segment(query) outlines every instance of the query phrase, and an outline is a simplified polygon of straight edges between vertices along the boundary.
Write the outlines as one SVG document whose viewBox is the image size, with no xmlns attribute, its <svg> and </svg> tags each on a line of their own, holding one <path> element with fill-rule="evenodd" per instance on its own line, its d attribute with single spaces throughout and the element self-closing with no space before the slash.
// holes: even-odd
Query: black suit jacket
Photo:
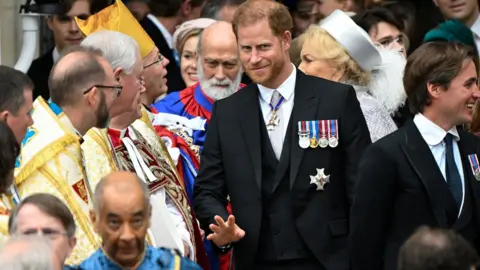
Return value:
<svg viewBox="0 0 480 270">
<path fill-rule="evenodd" d="M 177 64 L 172 50 L 169 46 L 165 38 L 162 33 L 154 23 L 147 17 L 146 17 L 140 21 L 140 23 L 144 29 L 154 42 L 156 46 L 159 50 L 162 55 L 168 59 L 170 63 L 166 67 L 168 73 L 166 77 L 167 79 L 168 93 L 182 90 L 186 88 L 185 82 L 184 82 L 180 72 L 180 68 Z"/>
<path fill-rule="evenodd" d="M 367 150 L 361 160 L 358 173 L 359 181 L 354 194 L 354 201 L 351 214 L 351 251 L 353 270 L 391 270 L 396 269 L 398 252 L 401 246 L 416 229 L 422 225 L 452 229 L 460 233 L 469 241 L 476 245 L 479 228 L 468 230 L 474 224 L 479 224 L 478 219 L 480 212 L 480 182 L 475 180 L 467 156 L 475 153 L 480 156 L 479 139 L 472 134 L 459 130 L 460 139 L 458 143 L 460 151 L 464 173 L 465 187 L 469 189 L 472 199 L 468 205 L 464 204 L 461 215 L 453 226 L 449 224 L 448 217 L 452 197 L 444 178 L 432 154 L 430 149 L 411 119 L 405 126 L 395 132 L 371 145 Z M 469 208 L 471 213 L 464 217 L 464 210 Z"/>
<path fill-rule="evenodd" d="M 50 72 L 53 66 L 53 48 L 45 54 L 34 60 L 31 65 L 27 73 L 28 76 L 30 77 L 34 84 L 33 99 L 35 99 L 39 96 L 41 96 L 46 100 L 50 99 L 50 94 L 48 84 L 48 80 Z"/>
<path fill-rule="evenodd" d="M 297 70 L 294 103 L 291 119 L 293 128 L 287 136 L 291 136 L 290 159 L 286 160 L 281 158 L 276 173 L 281 178 L 290 168 L 289 183 L 291 200 L 293 204 L 294 222 L 302 238 L 314 256 L 329 270 L 344 270 L 349 269 L 347 249 L 349 208 L 352 191 L 357 179 L 356 175 L 359 160 L 364 150 L 371 143 L 368 129 L 353 88 L 346 85 L 308 76 Z M 257 249 L 262 217 L 261 178 L 262 173 L 260 137 L 259 94 L 256 84 L 251 84 L 228 98 L 215 102 L 201 159 L 201 164 L 194 188 L 194 199 L 195 211 L 203 228 L 208 232 L 208 225 L 214 222 L 214 216 L 219 215 L 226 219 L 227 197 L 229 194 L 233 213 L 239 226 L 246 231 L 245 238 L 234 244 L 236 269 L 240 270 L 252 268 Z M 339 146 L 335 148 L 302 149 L 298 144 L 298 134 L 297 123 L 301 121 L 339 119 Z M 325 191 L 317 191 L 315 185 L 310 184 L 310 176 L 318 174 L 316 170 L 323 168 L 330 177 L 330 183 L 325 185 Z"/>
</svg>

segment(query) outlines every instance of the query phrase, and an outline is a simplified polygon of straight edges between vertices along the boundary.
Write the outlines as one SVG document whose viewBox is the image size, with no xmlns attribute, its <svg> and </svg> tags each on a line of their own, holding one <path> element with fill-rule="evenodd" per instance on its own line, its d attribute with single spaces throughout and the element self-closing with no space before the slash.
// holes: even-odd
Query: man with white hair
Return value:
<svg viewBox="0 0 480 270">
<path fill-rule="evenodd" d="M 138 45 L 134 38 L 119 32 L 115 31 L 102 30 L 89 35 L 82 41 L 81 46 L 95 48 L 101 51 L 114 71 L 115 79 L 122 85 L 123 90 L 110 110 L 110 119 L 109 127 L 114 127 L 123 114 L 128 113 L 139 119 L 142 115 L 140 104 L 140 94 L 144 89 L 142 82 L 143 65 Z M 113 149 L 108 139 L 107 129 L 103 129 L 93 128 L 84 137 L 84 142 L 81 147 L 84 153 L 90 187 L 94 189 L 100 179 L 109 173 L 119 170 L 120 167 L 115 156 Z"/>
<path fill-rule="evenodd" d="M 203 146 L 206 134 L 206 129 L 210 120 L 213 103 L 217 100 L 225 98 L 236 92 L 240 88 L 244 86 L 240 84 L 242 74 L 242 70 L 238 55 L 239 55 L 237 42 L 230 23 L 219 21 L 204 29 L 200 35 L 197 50 L 198 63 L 196 68 L 200 82 L 179 92 L 171 93 L 151 107 L 159 113 L 153 124 L 160 135 L 166 141 L 172 157 L 177 163 L 177 169 L 184 178 L 186 191 L 192 201 L 193 199 L 193 183 L 199 167 L 199 154 Z M 218 35 L 219 31 L 223 35 Z"/>
<path fill-rule="evenodd" d="M 87 36 L 81 45 L 95 48 L 101 51 L 114 70 L 115 74 L 121 74 L 125 71 L 124 79 L 117 77 L 126 91 L 131 91 L 131 98 L 125 100 L 122 110 L 118 110 L 118 114 L 112 117 L 107 130 L 100 130 L 90 136 L 82 146 L 83 150 L 88 153 L 87 170 L 93 176 L 90 180 L 90 189 L 94 189 L 101 178 L 113 171 L 123 170 L 135 173 L 149 186 L 153 206 L 152 221 L 147 237 L 147 241 L 154 246 L 161 246 L 179 249 L 183 255 L 197 261 L 203 266 L 206 259 L 199 228 L 197 224 L 180 179 L 162 142 L 152 126 L 148 113 L 142 106 L 142 93 L 146 92 L 142 79 L 148 80 L 146 73 L 163 69 L 159 53 L 153 42 L 141 27 L 122 2 L 117 0 L 114 4 L 107 7 L 87 20 L 77 20 L 80 29 Z M 110 21 L 102 21 L 103 17 L 109 17 Z M 107 31 L 103 29 L 114 29 L 119 32 Z M 152 62 L 151 56 L 156 56 L 156 60 Z M 134 60 L 127 56 L 133 53 Z M 160 76 L 156 79 L 162 80 Z"/>
<path fill-rule="evenodd" d="M 39 235 L 14 235 L 5 243 L 0 252 L 0 269 L 5 269 L 14 270 L 18 269 L 27 270 L 61 270 L 63 266 L 63 263 L 53 250 L 52 244 L 47 237 Z"/>
</svg>

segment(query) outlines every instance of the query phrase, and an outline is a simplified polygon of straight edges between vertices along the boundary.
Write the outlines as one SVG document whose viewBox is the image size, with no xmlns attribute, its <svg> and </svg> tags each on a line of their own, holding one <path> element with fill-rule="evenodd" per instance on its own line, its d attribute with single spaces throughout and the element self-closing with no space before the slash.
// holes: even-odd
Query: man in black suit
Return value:
<svg viewBox="0 0 480 270">
<path fill-rule="evenodd" d="M 273 1 L 248 1 L 239 7 L 234 17 L 233 28 L 239 44 L 240 58 L 245 69 L 254 82 L 226 99 L 215 102 L 201 159 L 201 163 L 194 190 L 195 211 L 204 229 L 211 233 L 206 237 L 215 243 L 221 251 L 225 251 L 233 245 L 236 270 L 253 269 L 311 269 L 348 270 L 349 266 L 347 241 L 349 232 L 348 223 L 351 196 L 356 180 L 356 174 L 359 160 L 365 148 L 371 143 L 366 123 L 352 87 L 342 84 L 308 76 L 296 69 L 290 61 L 288 51 L 291 41 L 292 21 L 287 9 L 283 5 Z M 322 126 L 322 136 L 305 131 L 307 125 Z M 234 216 L 228 216 L 226 209 L 228 195 Z"/>
<path fill-rule="evenodd" d="M 473 244 L 478 243 L 480 210 L 480 174 L 477 155 L 480 155 L 480 141 L 476 136 L 461 130 L 457 130 L 456 126 L 469 123 L 472 119 L 472 112 L 475 102 L 479 97 L 476 68 L 472 60 L 474 55 L 470 48 L 462 44 L 439 42 L 431 42 L 423 45 L 408 58 L 404 79 L 410 109 L 415 117 L 402 128 L 377 142 L 367 149 L 360 163 L 358 174 L 358 184 L 355 190 L 351 216 L 351 255 L 354 270 L 395 270 L 398 251 L 407 238 L 421 225 L 452 229 L 456 231 Z"/>
<path fill-rule="evenodd" d="M 173 47 L 173 34 L 179 25 L 186 21 L 199 18 L 202 9 L 206 0 L 151 0 L 149 4 L 150 12 L 140 23 L 147 33 L 152 39 L 162 55 L 168 59 L 169 63 L 167 66 L 167 79 L 168 93 L 182 90 L 187 87 L 181 76 L 179 64 L 179 58 L 177 53 Z"/>
<path fill-rule="evenodd" d="M 91 0 L 65 0 L 60 5 L 58 12 L 58 14 L 47 18 L 47 23 L 49 28 L 53 33 L 55 43 L 55 47 L 43 55 L 33 61 L 27 73 L 34 83 L 33 99 L 35 99 L 39 96 L 42 96 L 47 101 L 50 97 L 48 85 L 48 78 L 51 70 L 55 62 L 59 59 L 61 51 L 66 47 L 72 45 L 79 45 L 84 38 L 74 19 L 77 16 L 82 19 L 86 19 L 90 14 L 90 8 Z"/>
</svg>

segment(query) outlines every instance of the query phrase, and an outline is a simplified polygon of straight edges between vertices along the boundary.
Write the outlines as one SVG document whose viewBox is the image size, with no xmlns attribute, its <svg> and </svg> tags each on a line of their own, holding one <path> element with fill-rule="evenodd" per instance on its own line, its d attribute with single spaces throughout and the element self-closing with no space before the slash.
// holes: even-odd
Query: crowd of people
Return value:
<svg viewBox="0 0 480 270">
<path fill-rule="evenodd" d="M 415 27 L 423 20 L 412 15 L 412 3 L 382 1 L 320 0 L 273 1 L 267 0 L 136 0 L 125 1 L 65 0 L 46 21 L 54 37 L 55 47 L 32 62 L 28 74 L 0 65 L 0 217 L 0 269 L 124 269 L 289 270 L 293 269 L 360 270 L 470 270 L 480 268 L 480 134 L 479 75 L 480 13 L 478 0 L 433 0 L 445 20 L 422 34 L 422 42 L 416 42 Z"/>
</svg>

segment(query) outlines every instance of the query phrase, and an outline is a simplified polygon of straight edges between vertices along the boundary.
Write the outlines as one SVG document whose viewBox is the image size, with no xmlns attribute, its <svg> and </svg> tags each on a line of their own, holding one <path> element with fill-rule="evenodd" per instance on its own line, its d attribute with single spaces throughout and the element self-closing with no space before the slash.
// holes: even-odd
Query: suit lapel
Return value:
<svg viewBox="0 0 480 270">
<path fill-rule="evenodd" d="M 298 173 L 299 167 L 303 157 L 305 149 L 301 148 L 298 144 L 298 136 L 297 123 L 300 121 L 304 121 L 315 120 L 319 99 L 315 94 L 311 87 L 306 82 L 306 75 L 299 70 L 297 70 L 297 74 L 295 88 L 294 105 L 289 125 L 290 125 L 290 135 L 290 182 L 290 189 L 292 188 Z"/>
<path fill-rule="evenodd" d="M 251 84 L 240 91 L 246 91 L 243 102 L 239 103 L 239 109 L 242 113 L 240 115 L 240 123 L 246 147 L 251 159 L 253 168 L 254 168 L 255 178 L 259 188 L 261 188 L 261 176 L 262 172 L 261 167 L 261 145 L 259 119 L 259 112 L 258 89 L 256 84 Z"/>
<path fill-rule="evenodd" d="M 461 229 L 466 226 L 471 219 L 471 214 L 475 213 L 478 217 L 480 214 L 480 210 L 479 206 L 480 198 L 480 182 L 476 180 L 472 171 L 469 159 L 468 158 L 469 155 L 478 153 L 477 145 L 472 141 L 470 137 L 466 135 L 463 131 L 459 130 L 460 138 L 458 144 L 462 161 L 462 164 L 464 172 L 465 194 L 464 198 L 465 198 L 463 209 L 457 224 L 455 224 L 455 228 Z M 470 200 L 468 200 L 467 193 L 468 191 L 470 194 Z M 471 209 L 471 211 L 467 210 Z"/>
<path fill-rule="evenodd" d="M 439 184 L 439 181 L 444 181 L 444 178 L 433 156 L 429 147 L 422 137 L 419 131 L 412 120 L 406 124 L 405 137 L 405 141 L 402 145 L 403 150 L 408 160 L 420 178 L 425 187 L 433 208 L 434 214 L 440 226 L 447 227 L 447 220 L 444 207 L 444 198 L 441 197 L 443 193 Z"/>
</svg>

